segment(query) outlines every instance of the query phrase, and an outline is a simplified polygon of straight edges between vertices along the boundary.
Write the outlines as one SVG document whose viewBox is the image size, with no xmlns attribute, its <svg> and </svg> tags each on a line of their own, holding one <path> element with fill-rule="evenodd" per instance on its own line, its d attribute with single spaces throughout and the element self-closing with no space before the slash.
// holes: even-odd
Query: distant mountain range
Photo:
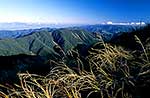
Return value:
<svg viewBox="0 0 150 98">
<path fill-rule="evenodd" d="M 35 29 L 15 30 L 0 30 L 0 56 L 8 56 L 22 54 L 34 55 L 47 56 L 53 53 L 55 53 L 54 49 L 53 49 L 55 45 L 59 45 L 64 51 L 66 51 L 78 45 L 85 45 L 85 47 L 87 47 L 98 41 L 97 35 L 101 35 L 102 37 L 105 41 L 110 40 L 115 36 L 117 36 L 121 33 L 119 32 L 129 32 L 137 28 L 139 28 L 139 26 L 125 25 L 86 25 L 84 26 L 77 26 L 61 28 L 41 28 Z M 25 24 L 20 24 L 20 26 L 23 25 Z"/>
<path fill-rule="evenodd" d="M 62 28 L 67 27 L 78 26 L 81 24 L 65 24 L 57 23 L 59 24 L 49 23 L 25 23 L 17 22 L 14 22 L 10 23 L 0 23 L 0 30 L 17 30 L 32 29 L 47 28 L 47 27 L 54 28 Z"/>
<path fill-rule="evenodd" d="M 112 39 L 110 38 L 114 38 L 112 37 L 117 36 L 124 32 L 130 32 L 134 30 L 138 29 L 145 26 L 146 25 L 119 25 L 105 24 L 106 25 L 102 24 L 97 24 L 99 25 L 87 25 L 75 27 L 72 28 L 75 29 L 81 29 L 85 30 L 89 32 L 98 34 L 102 36 L 103 40 L 108 41 Z"/>
<path fill-rule="evenodd" d="M 17 22 L 13 22 L 11 23 L 0 23 L 0 30 L 17 30 L 32 29 L 47 28 L 47 27 L 50 28 L 48 27 L 53 28 L 60 28 L 71 27 L 78 26 L 87 25 L 85 24 L 69 24 L 55 23 L 25 23 Z M 138 22 L 124 23 L 119 23 L 108 22 L 104 23 L 100 23 L 99 25 L 118 25 L 123 26 L 121 25 L 126 26 L 136 26 L 143 25 L 147 24 L 143 22 Z"/>
<path fill-rule="evenodd" d="M 40 31 L 44 29 L 48 30 L 48 31 L 52 29 L 66 28 L 70 28 L 72 29 L 81 30 L 79 29 L 85 30 L 89 32 L 96 32 L 101 34 L 102 35 L 109 35 L 109 36 L 116 33 L 123 32 L 127 32 L 140 27 L 139 25 L 106 25 L 108 24 L 104 25 L 103 24 L 95 25 L 85 25 L 73 24 L 75 25 L 67 24 L 56 24 L 58 25 L 54 24 L 34 24 L 18 23 L 0 23 L 0 39 L 9 38 L 16 38 L 26 35 L 31 34 L 29 33 Z"/>
</svg>

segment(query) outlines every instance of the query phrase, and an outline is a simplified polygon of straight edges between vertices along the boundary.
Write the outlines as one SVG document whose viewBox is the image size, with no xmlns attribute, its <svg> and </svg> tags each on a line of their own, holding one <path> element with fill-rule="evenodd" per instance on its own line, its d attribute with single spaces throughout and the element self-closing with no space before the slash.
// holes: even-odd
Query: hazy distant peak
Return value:
<svg viewBox="0 0 150 98">
<path fill-rule="evenodd" d="M 146 25 L 146 23 L 144 22 L 115 22 L 109 21 L 105 23 L 104 22 L 100 24 L 107 25 Z"/>
<path fill-rule="evenodd" d="M 60 28 L 65 27 L 76 26 L 76 24 L 60 24 L 46 23 L 30 23 L 16 22 L 3 22 L 5 23 L 0 23 L 0 30 L 16 30 L 31 29 L 45 28 L 49 27 L 47 28 Z"/>
</svg>

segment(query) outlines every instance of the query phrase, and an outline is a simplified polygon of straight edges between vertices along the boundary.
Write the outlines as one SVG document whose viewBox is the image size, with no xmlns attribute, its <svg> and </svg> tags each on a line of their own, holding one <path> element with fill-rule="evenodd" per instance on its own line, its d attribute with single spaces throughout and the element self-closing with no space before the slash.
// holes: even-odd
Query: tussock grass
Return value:
<svg viewBox="0 0 150 98">
<path fill-rule="evenodd" d="M 111 44 L 105 43 L 102 41 L 94 45 L 89 51 L 89 55 L 85 58 L 88 63 L 83 63 L 77 51 L 73 50 L 70 51 L 65 55 L 69 57 L 63 60 L 64 61 L 56 62 L 51 60 L 52 64 L 58 65 L 51 69 L 51 70 L 47 76 L 42 76 L 34 74 L 26 73 L 17 73 L 20 80 L 20 84 L 12 87 L 9 87 L 1 85 L 0 86 L 7 90 L 4 92 L 0 91 L 0 97 L 5 98 L 93 98 L 143 98 L 143 93 L 139 93 L 141 89 L 147 87 L 150 83 L 150 74 L 149 49 L 146 48 L 150 45 L 143 45 L 139 38 L 135 35 L 136 41 L 142 46 L 143 51 L 128 51 L 119 46 L 112 46 Z M 76 62 L 78 71 L 75 70 L 66 65 L 70 59 Z M 85 70 L 83 66 L 89 66 L 89 70 Z M 141 54 L 137 56 L 133 53 L 137 53 L 138 52 Z M 143 91 L 146 89 L 142 89 Z"/>
</svg>

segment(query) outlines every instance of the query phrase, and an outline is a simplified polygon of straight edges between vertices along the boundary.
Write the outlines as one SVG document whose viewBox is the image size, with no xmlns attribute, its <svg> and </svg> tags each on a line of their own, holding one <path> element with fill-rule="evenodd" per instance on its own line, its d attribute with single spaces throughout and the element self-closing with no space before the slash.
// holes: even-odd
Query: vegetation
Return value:
<svg viewBox="0 0 150 98">
<path fill-rule="evenodd" d="M 31 74 L 27 72 L 25 73 L 17 73 L 20 80 L 20 84 L 14 84 L 13 86 L 8 84 L 4 85 L 0 85 L 2 89 L 0 92 L 0 96 L 6 98 L 93 98 L 146 98 L 150 94 L 146 91 L 150 91 L 150 56 L 149 43 L 143 42 L 139 37 L 135 35 L 134 38 L 137 46 L 142 48 L 135 50 L 123 47 L 120 45 L 115 45 L 110 43 L 106 43 L 102 40 L 97 43 L 91 47 L 88 51 L 88 55 L 85 57 L 79 54 L 80 51 L 76 48 L 65 52 L 58 46 L 55 47 L 58 54 L 62 55 L 62 51 L 65 56 L 60 59 L 52 60 L 46 62 L 52 66 L 52 68 L 47 76 L 43 76 L 35 74 Z"/>
<path fill-rule="evenodd" d="M 65 52 L 73 47 L 74 47 L 78 44 L 82 44 L 91 45 L 96 42 L 98 41 L 98 40 L 94 38 L 92 34 L 83 30 L 75 30 L 67 28 L 65 30 L 65 28 L 63 29 L 59 29 L 48 31 L 50 30 L 44 29 L 37 31 L 36 30 L 31 33 L 27 35 L 21 36 L 14 39 L 13 38 L 1 39 L 0 42 L 0 56 L 7 56 L 23 54 L 31 55 L 35 55 L 44 56 L 49 58 L 49 55 L 54 54 L 53 47 L 58 44 L 58 45 L 62 47 Z"/>
</svg>

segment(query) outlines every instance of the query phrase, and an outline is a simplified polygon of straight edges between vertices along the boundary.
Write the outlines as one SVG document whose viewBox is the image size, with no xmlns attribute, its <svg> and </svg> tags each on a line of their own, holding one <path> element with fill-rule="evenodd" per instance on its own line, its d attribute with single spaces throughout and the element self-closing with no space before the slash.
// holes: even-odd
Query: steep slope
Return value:
<svg viewBox="0 0 150 98">
<path fill-rule="evenodd" d="M 22 54 L 34 55 L 47 56 L 53 53 L 55 53 L 53 49 L 54 46 L 57 45 L 61 46 L 64 51 L 68 51 L 67 50 L 76 46 L 78 45 L 76 44 L 83 44 L 90 45 L 98 41 L 98 39 L 94 38 L 94 37 L 91 33 L 81 30 L 62 29 L 57 29 L 50 32 L 49 30 L 42 30 L 33 32 L 30 34 L 23 36 L 22 36 L 18 38 L 9 38 L 1 40 L 0 41 L 0 56 L 6 56 Z"/>
<path fill-rule="evenodd" d="M 98 41 L 98 39 L 96 39 L 92 33 L 82 30 L 65 29 L 64 29 L 60 29 L 58 30 L 54 30 L 56 31 L 52 32 L 52 36 L 53 36 L 55 42 L 65 50 L 63 51 L 66 51 L 71 48 L 78 45 L 79 44 L 84 44 L 88 46 L 88 45 L 92 45 L 94 43 Z"/>
</svg>

